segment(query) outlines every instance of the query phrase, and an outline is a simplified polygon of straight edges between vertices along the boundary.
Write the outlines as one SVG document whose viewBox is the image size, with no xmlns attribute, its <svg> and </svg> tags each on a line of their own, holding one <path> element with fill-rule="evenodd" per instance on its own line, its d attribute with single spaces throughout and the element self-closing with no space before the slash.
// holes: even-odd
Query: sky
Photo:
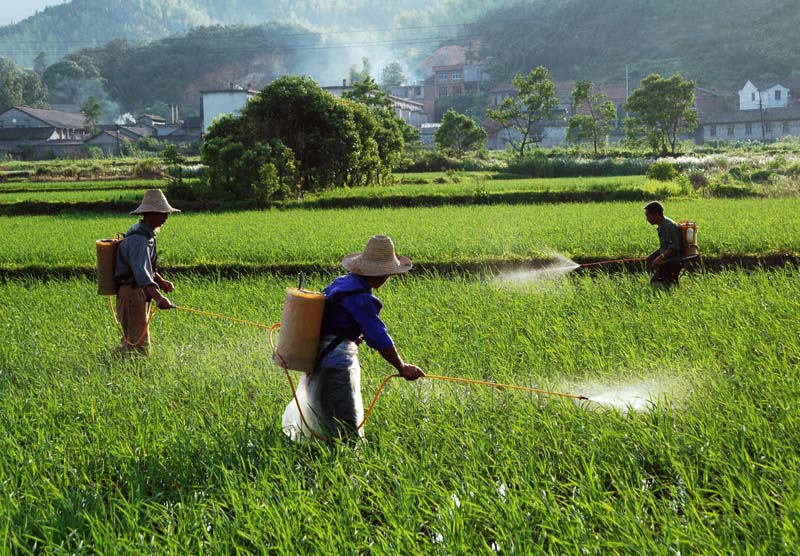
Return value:
<svg viewBox="0 0 800 556">
<path fill-rule="evenodd" d="M 16 23 L 32 15 L 48 6 L 65 3 L 68 0 L 0 0 L 0 26 Z"/>
</svg>

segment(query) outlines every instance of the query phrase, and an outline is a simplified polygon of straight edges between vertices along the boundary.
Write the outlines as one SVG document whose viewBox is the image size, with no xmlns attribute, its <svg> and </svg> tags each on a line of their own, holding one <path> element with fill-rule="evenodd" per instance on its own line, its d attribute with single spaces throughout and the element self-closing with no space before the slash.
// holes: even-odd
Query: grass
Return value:
<svg viewBox="0 0 800 556">
<path fill-rule="evenodd" d="M 280 416 L 290 396 L 284 378 L 272 368 L 262 330 L 174 311 L 155 315 L 153 355 L 146 360 L 122 361 L 109 356 L 117 334 L 105 301 L 86 280 L 8 281 L 0 285 L 5 309 L 0 315 L 0 415 L 4 432 L 0 441 L 2 551 L 19 554 L 159 553 L 523 554 L 794 554 L 800 543 L 797 528 L 800 482 L 797 364 L 800 360 L 796 323 L 800 287 L 796 270 L 692 274 L 672 293 L 652 292 L 644 275 L 583 276 L 516 289 L 498 288 L 488 281 L 412 275 L 391 281 L 380 291 L 386 321 L 405 358 L 430 372 L 557 388 L 589 394 L 644 381 L 667 385 L 649 412 L 640 414 L 525 394 L 420 381 L 391 383 L 367 428 L 368 443 L 360 448 L 291 445 L 279 431 Z M 174 302 L 270 324 L 279 318 L 285 282 L 274 278 L 223 280 L 187 278 L 177 281 Z M 364 392 L 368 398 L 389 367 L 364 347 Z M 331 276 L 313 276 L 311 286 L 322 287 Z"/>
<path fill-rule="evenodd" d="M 467 206 L 438 208 L 263 211 L 212 214 L 184 213 L 171 217 L 158 240 L 162 264 L 178 269 L 287 268 L 300 265 L 328 269 L 337 268 L 343 254 L 360 250 L 373 233 L 386 233 L 394 239 L 398 251 L 425 265 L 551 260 L 553 250 L 580 260 L 648 255 L 657 245 L 656 230 L 645 222 L 641 203 L 594 203 L 586 204 L 518 206 Z M 701 254 L 710 257 L 800 253 L 800 221 L 794 216 L 800 207 L 800 199 L 726 200 L 703 200 L 668 202 L 667 214 L 676 220 L 689 219 L 697 222 Z M 0 270 L 92 269 L 95 264 L 95 240 L 126 231 L 135 221 L 134 217 L 76 214 L 55 217 L 31 216 L 0 218 L 0 236 L 15 239 L 0 244 Z"/>
</svg>

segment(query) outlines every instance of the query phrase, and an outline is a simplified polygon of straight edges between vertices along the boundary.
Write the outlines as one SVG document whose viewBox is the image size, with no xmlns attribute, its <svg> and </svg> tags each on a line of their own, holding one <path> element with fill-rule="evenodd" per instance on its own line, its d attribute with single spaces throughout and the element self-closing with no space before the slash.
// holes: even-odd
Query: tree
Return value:
<svg viewBox="0 0 800 556">
<path fill-rule="evenodd" d="M 677 139 L 683 133 L 692 133 L 698 125 L 698 114 L 694 107 L 695 99 L 695 82 L 687 80 L 677 74 L 665 79 L 658 74 L 651 74 L 641 81 L 641 86 L 632 93 L 625 104 L 625 110 L 630 115 L 625 121 L 626 134 L 632 142 L 646 142 L 655 154 L 662 156 L 676 153 Z"/>
<path fill-rule="evenodd" d="M 393 86 L 400 85 L 405 81 L 405 77 L 403 73 L 402 65 L 397 62 L 392 62 L 383 67 L 381 74 L 381 85 L 384 90 L 388 90 Z"/>
<path fill-rule="evenodd" d="M 39 53 L 34 60 L 33 69 L 41 79 L 48 65 L 47 62 L 47 56 L 45 52 L 39 52 Z"/>
<path fill-rule="evenodd" d="M 617 118 L 616 109 L 613 103 L 602 93 L 595 92 L 592 81 L 577 82 L 572 93 L 574 110 L 583 112 L 571 117 L 568 124 L 567 139 L 570 143 L 577 143 L 583 140 L 591 139 L 595 155 L 598 154 L 599 144 L 607 139 L 608 134 Z"/>
<path fill-rule="evenodd" d="M 85 118 L 85 122 L 87 127 L 91 133 L 96 133 L 102 109 L 100 103 L 96 100 L 94 96 L 91 96 L 82 104 L 81 111 Z"/>
<path fill-rule="evenodd" d="M 22 105 L 34 107 L 45 107 L 46 90 L 43 86 L 39 77 L 34 71 L 21 68 L 9 59 L 0 58 L 0 111 L 16 105 Z"/>
<path fill-rule="evenodd" d="M 556 86 L 546 68 L 540 66 L 531 71 L 526 77 L 521 74 L 514 75 L 513 84 L 517 90 L 516 94 L 505 98 L 497 109 L 487 109 L 486 113 L 492 119 L 498 122 L 507 132 L 510 142 L 518 151 L 519 157 L 523 156 L 528 145 L 542 140 L 534 134 L 536 124 L 542 120 L 551 120 L 558 105 L 558 99 L 556 95 Z"/>
<path fill-rule="evenodd" d="M 364 81 L 371 78 L 371 66 L 368 58 L 363 56 L 362 61 L 362 69 L 358 70 L 356 66 L 352 65 L 349 72 L 349 77 L 351 85 Z"/>
<path fill-rule="evenodd" d="M 251 198 L 262 205 L 291 191 L 298 197 L 304 192 L 345 185 L 370 185 L 389 175 L 399 160 L 399 150 L 403 144 L 401 135 L 398 142 L 392 143 L 374 109 L 364 103 L 348 98 L 338 98 L 323 90 L 309 77 L 285 76 L 274 81 L 249 102 L 240 116 L 219 117 L 205 135 L 201 155 L 206 166 L 212 191 L 220 196 L 231 195 L 238 199 Z"/>
<path fill-rule="evenodd" d="M 478 148 L 484 144 L 487 138 L 486 132 L 473 120 L 465 115 L 456 112 L 452 110 L 448 110 L 444 115 L 442 119 L 441 125 L 437 130 L 435 136 L 435 142 L 440 148 L 447 149 L 451 149 L 460 156 L 467 150 L 473 150 Z"/>
</svg>

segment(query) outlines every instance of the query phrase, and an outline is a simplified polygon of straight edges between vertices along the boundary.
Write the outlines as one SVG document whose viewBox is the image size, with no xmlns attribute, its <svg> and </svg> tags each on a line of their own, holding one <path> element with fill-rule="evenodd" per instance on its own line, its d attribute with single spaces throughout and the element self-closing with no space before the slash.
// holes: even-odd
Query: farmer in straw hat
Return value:
<svg viewBox="0 0 800 556">
<path fill-rule="evenodd" d="M 358 346 L 362 341 L 375 350 L 407 380 L 414 380 L 425 375 L 419 367 L 405 363 L 398 353 L 385 325 L 378 316 L 383 306 L 372 290 L 380 288 L 390 276 L 407 272 L 413 265 L 408 258 L 396 255 L 392 239 L 386 236 L 376 235 L 371 238 L 362 252 L 345 256 L 341 265 L 351 273 L 336 278 L 324 291 L 326 298 L 316 370 L 302 377 L 298 390 L 302 390 L 307 404 L 313 423 L 319 426 L 323 432 L 333 437 L 338 436 L 363 435 L 363 429 L 355 430 L 363 420 L 364 412 L 360 388 L 360 366 L 358 358 Z M 283 430 L 298 430 L 302 428 L 294 408 L 295 403 L 291 402 L 284 413 Z"/>
<path fill-rule="evenodd" d="M 174 291 L 174 285 L 162 277 L 158 270 L 157 261 L 156 235 L 171 213 L 180 211 L 170 206 L 161 189 L 147 190 L 140 206 L 130 213 L 142 216 L 141 220 L 132 226 L 126 234 L 117 251 L 115 266 L 115 281 L 118 287 L 117 298 L 117 315 L 123 330 L 123 335 L 118 350 L 123 353 L 132 351 L 143 354 L 148 352 L 150 341 L 148 318 L 151 299 L 155 300 L 159 309 L 168 309 L 172 307 L 170 300 L 161 293 Z"/>
</svg>

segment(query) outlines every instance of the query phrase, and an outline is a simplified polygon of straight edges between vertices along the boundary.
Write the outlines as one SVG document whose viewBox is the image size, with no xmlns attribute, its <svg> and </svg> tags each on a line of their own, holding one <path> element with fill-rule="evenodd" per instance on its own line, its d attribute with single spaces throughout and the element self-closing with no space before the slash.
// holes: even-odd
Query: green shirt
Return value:
<svg viewBox="0 0 800 556">
<path fill-rule="evenodd" d="M 680 261 L 682 257 L 682 248 L 681 233 L 677 224 L 669 218 L 664 217 L 662 224 L 657 227 L 657 231 L 660 243 L 659 253 L 663 255 L 669 248 L 675 252 L 673 256 L 663 261 L 670 262 Z"/>
</svg>

